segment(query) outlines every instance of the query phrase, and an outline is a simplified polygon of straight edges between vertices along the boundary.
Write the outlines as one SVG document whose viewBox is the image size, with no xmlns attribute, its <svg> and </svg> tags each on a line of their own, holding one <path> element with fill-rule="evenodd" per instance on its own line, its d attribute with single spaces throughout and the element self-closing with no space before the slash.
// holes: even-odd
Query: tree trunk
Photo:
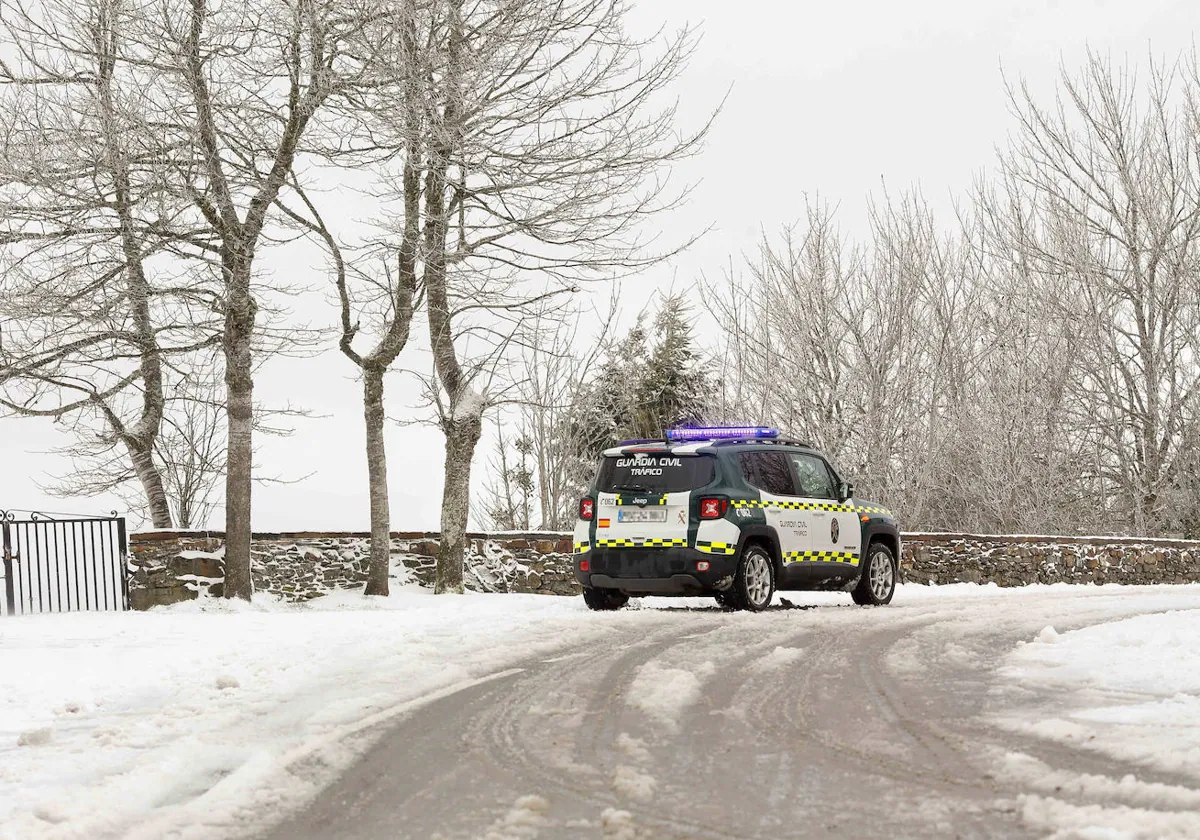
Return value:
<svg viewBox="0 0 1200 840">
<path fill-rule="evenodd" d="M 178 527 L 182 530 L 190 530 L 193 528 L 192 517 L 192 509 L 191 502 L 185 491 L 177 501 L 177 505 Z"/>
<path fill-rule="evenodd" d="M 138 232 L 129 167 L 129 157 L 122 145 L 112 87 L 117 48 L 116 16 L 110 17 L 110 8 L 101 12 L 96 38 L 97 56 L 100 61 L 100 91 L 102 133 L 105 149 L 105 162 L 113 179 L 114 193 L 113 207 L 119 220 L 122 250 L 126 263 L 125 278 L 128 307 L 140 346 L 139 363 L 143 393 L 142 413 L 136 427 L 136 440 L 125 440 L 135 473 L 141 483 L 154 529 L 172 528 L 172 516 L 160 472 L 153 459 L 154 444 L 160 432 L 164 408 L 162 358 L 151 307 L 151 290 L 143 262 L 144 242 Z"/>
<path fill-rule="evenodd" d="M 443 422 L 446 451 L 443 498 L 441 514 L 441 540 L 437 557 L 435 593 L 463 593 L 463 572 L 466 550 L 465 536 L 469 510 L 469 490 L 471 466 L 475 449 L 482 433 L 482 416 L 474 413 L 462 418 L 451 417 Z"/>
<path fill-rule="evenodd" d="M 126 447 L 129 452 L 134 471 L 142 486 L 153 528 L 160 530 L 170 530 L 173 526 L 172 514 L 158 466 L 154 462 L 151 451 L 132 445 L 127 441 Z"/>
<path fill-rule="evenodd" d="M 228 435 L 226 487 L 225 546 L 225 597 L 250 600 L 253 589 L 251 575 L 251 523 L 253 391 L 252 351 L 251 341 L 257 307 L 249 291 L 250 274 L 249 267 L 250 259 L 245 259 L 245 266 L 239 266 L 226 275 L 230 286 L 226 296 L 225 332 L 223 338 L 226 368 Z"/>
<path fill-rule="evenodd" d="M 384 438 L 383 370 L 367 366 L 364 370 L 364 412 L 366 431 L 366 450 L 369 485 L 371 535 L 369 569 L 365 595 L 389 595 L 390 547 L 390 514 L 388 492 L 386 454 Z"/>
</svg>

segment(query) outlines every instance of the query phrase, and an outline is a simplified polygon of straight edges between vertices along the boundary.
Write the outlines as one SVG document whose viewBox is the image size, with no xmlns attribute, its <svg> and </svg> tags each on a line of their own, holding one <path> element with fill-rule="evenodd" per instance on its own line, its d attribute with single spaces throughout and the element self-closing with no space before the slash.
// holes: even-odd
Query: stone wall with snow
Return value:
<svg viewBox="0 0 1200 840">
<path fill-rule="evenodd" d="M 1059 582 L 1145 584 L 1200 582 L 1200 542 L 1102 537 L 995 536 L 960 534 L 906 534 L 900 571 L 904 580 L 917 583 L 993 582 L 1001 586 Z M 252 573 L 257 591 L 266 591 L 292 601 L 308 600 L 336 589 L 360 589 L 365 582 L 369 542 L 366 533 L 308 532 L 255 535 L 252 546 Z M 137 610 L 194 598 L 200 593 L 220 594 L 223 583 L 223 534 L 219 532 L 155 532 L 131 536 L 130 604 Z M 572 572 L 570 534 L 536 533 L 532 534 L 471 534 L 464 578 L 467 587 L 477 591 L 574 595 L 579 591 Z M 439 534 L 411 532 L 392 535 L 392 578 L 395 583 L 414 582 L 432 586 Z"/>
<path fill-rule="evenodd" d="M 269 592 L 291 601 L 309 600 L 337 589 L 359 589 L 365 584 L 369 551 L 369 535 L 361 533 L 333 532 L 255 533 L 252 544 L 252 575 L 256 591 Z M 222 595 L 224 540 L 222 532 L 170 532 L 135 534 L 130 537 L 130 603 L 135 610 L 196 598 L 200 593 Z M 478 591 L 559 594 L 579 594 L 571 569 L 571 535 L 537 533 L 529 534 L 469 534 L 469 554 L 463 579 L 467 588 Z M 394 583 L 415 582 L 432 587 L 439 535 L 435 533 L 411 532 L 392 534 L 392 579 Z"/>
<path fill-rule="evenodd" d="M 994 583 L 1000 586 L 1059 583 L 1172 584 L 1200 582 L 1200 542 L 1162 539 L 1110 537 L 1015 536 L 956 534 L 914 534 L 904 534 L 901 565 L 902 578 L 907 582 L 944 584 L 957 582 Z"/>
</svg>

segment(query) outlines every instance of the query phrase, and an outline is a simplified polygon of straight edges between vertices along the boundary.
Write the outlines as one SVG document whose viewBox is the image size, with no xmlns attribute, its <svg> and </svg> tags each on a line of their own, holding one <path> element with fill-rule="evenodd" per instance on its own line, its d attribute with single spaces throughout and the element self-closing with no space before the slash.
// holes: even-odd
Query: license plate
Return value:
<svg viewBox="0 0 1200 840">
<path fill-rule="evenodd" d="M 639 509 L 622 509 L 618 511 L 618 521 L 629 523 L 665 523 L 666 519 L 667 511 L 662 509 L 649 510 Z"/>
</svg>

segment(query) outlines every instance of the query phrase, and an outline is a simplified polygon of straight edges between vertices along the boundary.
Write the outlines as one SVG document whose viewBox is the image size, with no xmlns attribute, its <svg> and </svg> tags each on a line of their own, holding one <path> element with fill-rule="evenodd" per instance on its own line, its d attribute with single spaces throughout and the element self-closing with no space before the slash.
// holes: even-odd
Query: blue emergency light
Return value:
<svg viewBox="0 0 1200 840">
<path fill-rule="evenodd" d="M 770 439 L 779 437 L 780 431 L 774 428 L 753 426 L 743 426 L 739 427 L 707 427 L 674 429 L 666 430 L 665 435 L 667 442 L 680 442 L 725 439 Z"/>
</svg>

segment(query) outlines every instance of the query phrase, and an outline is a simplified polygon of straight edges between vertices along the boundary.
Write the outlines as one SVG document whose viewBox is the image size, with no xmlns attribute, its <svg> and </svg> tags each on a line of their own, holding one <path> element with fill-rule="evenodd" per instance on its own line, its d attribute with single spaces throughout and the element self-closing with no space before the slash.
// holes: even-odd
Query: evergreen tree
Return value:
<svg viewBox="0 0 1200 840">
<path fill-rule="evenodd" d="M 655 437 L 664 429 L 683 424 L 696 424 L 704 412 L 706 390 L 710 383 L 702 365 L 702 361 L 695 348 L 690 310 L 687 301 L 680 295 L 672 295 L 665 299 L 654 321 L 655 343 L 639 383 L 635 415 L 634 436 Z"/>
<path fill-rule="evenodd" d="M 532 448 L 531 430 L 522 426 L 513 438 L 501 433 L 492 478 L 481 512 L 493 528 L 526 529 L 536 522 L 556 521 L 555 514 L 572 520 L 574 502 L 591 482 L 602 451 L 625 439 L 661 437 L 664 429 L 698 422 L 708 413 L 707 394 L 717 386 L 704 369 L 704 360 L 695 345 L 690 307 L 683 295 L 669 295 L 662 300 L 653 316 L 644 311 L 625 337 L 610 343 L 603 362 L 595 367 L 571 408 L 553 430 L 554 445 L 567 455 L 553 461 L 562 474 L 556 485 L 576 487 L 577 493 L 569 494 L 571 511 L 543 511 L 536 517 L 533 510 L 533 492 L 539 478 L 530 455 Z"/>
<path fill-rule="evenodd" d="M 710 383 L 695 343 L 689 303 L 682 295 L 674 294 L 664 298 L 648 329 L 644 312 L 625 338 L 616 344 L 613 352 L 589 384 L 590 395 L 572 420 L 583 434 L 576 437 L 587 442 L 582 453 L 590 464 L 604 449 L 624 439 L 659 437 L 666 428 L 700 421 L 706 410 L 706 392 Z"/>
</svg>

